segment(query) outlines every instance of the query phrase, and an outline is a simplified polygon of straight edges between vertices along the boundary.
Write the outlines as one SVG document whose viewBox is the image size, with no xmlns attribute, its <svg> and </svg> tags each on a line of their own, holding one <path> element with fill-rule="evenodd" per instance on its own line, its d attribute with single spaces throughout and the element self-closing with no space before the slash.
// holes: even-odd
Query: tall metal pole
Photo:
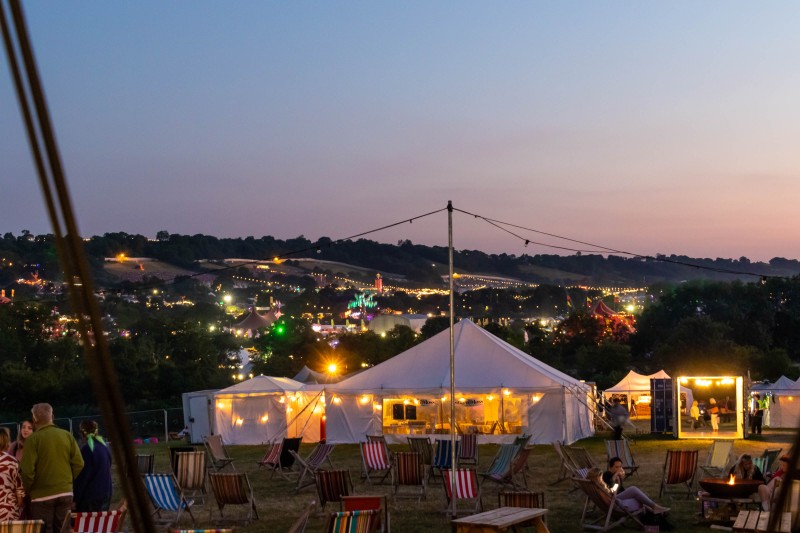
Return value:
<svg viewBox="0 0 800 533">
<path fill-rule="evenodd" d="M 453 241 L 452 220 L 453 208 L 452 201 L 448 201 L 447 209 L 448 211 L 448 244 L 449 266 L 449 336 L 450 362 L 450 426 L 451 448 L 451 461 L 450 480 L 451 486 L 454 491 L 456 483 L 455 481 L 456 477 L 455 470 L 457 466 L 456 439 L 455 404 L 455 368 L 454 345 L 454 290 Z M 451 516 L 456 517 L 456 499 L 454 496 L 451 500 Z"/>
</svg>

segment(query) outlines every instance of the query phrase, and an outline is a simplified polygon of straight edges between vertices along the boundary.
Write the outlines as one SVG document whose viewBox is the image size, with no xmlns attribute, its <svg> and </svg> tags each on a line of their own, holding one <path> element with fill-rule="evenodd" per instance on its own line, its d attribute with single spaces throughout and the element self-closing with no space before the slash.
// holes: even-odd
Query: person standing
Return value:
<svg viewBox="0 0 800 533">
<path fill-rule="evenodd" d="M 16 461 L 21 461 L 24 454 L 24 448 L 26 440 L 34 431 L 33 425 L 30 421 L 26 420 L 21 422 L 19 431 L 16 439 L 11 445 L 8 452 L 18 460 Z"/>
<path fill-rule="evenodd" d="M 24 491 L 21 478 L 19 472 L 19 465 L 16 459 L 8 453 L 8 449 L 10 441 L 10 434 L 7 428 L 0 426 L 0 522 L 16 520 L 20 519 L 24 496 Z"/>
<path fill-rule="evenodd" d="M 622 405 L 619 398 L 615 397 L 612 401 L 612 407 L 608 409 L 608 413 L 613 431 L 613 440 L 619 440 L 622 438 L 623 426 L 629 418 L 629 413 L 625 406 Z"/>
<path fill-rule="evenodd" d="M 32 412 L 35 431 L 27 440 L 21 467 L 22 478 L 24 486 L 31 498 L 31 519 L 45 521 L 44 533 L 58 533 L 72 507 L 73 497 L 73 482 L 83 467 L 83 460 L 76 441 L 70 432 L 60 429 L 53 424 L 53 410 L 51 404 L 40 403 L 33 406 Z"/>
<path fill-rule="evenodd" d="M 753 406 L 753 415 L 752 419 L 751 430 L 752 434 L 762 434 L 762 427 L 764 411 L 764 406 L 765 402 L 762 402 L 759 392 L 754 395 Z"/>
<path fill-rule="evenodd" d="M 84 467 L 74 481 L 73 488 L 76 512 L 96 512 L 108 510 L 112 492 L 112 483 L 111 470 L 112 456 L 104 438 L 98 435 L 98 424 L 94 421 L 85 420 L 80 423 L 80 431 L 85 442 L 81 449 Z"/>
<path fill-rule="evenodd" d="M 713 432 L 719 432 L 720 411 L 715 398 L 710 398 L 709 402 L 710 406 L 708 410 L 710 416 L 710 420 Z"/>
</svg>

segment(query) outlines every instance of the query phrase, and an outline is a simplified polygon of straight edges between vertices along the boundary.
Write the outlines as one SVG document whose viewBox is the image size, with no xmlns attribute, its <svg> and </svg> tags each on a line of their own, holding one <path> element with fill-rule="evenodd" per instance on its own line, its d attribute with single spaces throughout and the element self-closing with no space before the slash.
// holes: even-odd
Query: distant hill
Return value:
<svg viewBox="0 0 800 533">
<path fill-rule="evenodd" d="M 294 273 L 351 274 L 367 279 L 379 272 L 389 280 L 410 284 L 441 285 L 443 275 L 447 273 L 448 254 L 446 247 L 417 245 L 407 240 L 394 245 L 363 239 L 336 243 L 327 237 L 313 243 L 303 236 L 282 241 L 272 237 L 220 238 L 204 235 L 171 235 L 162 230 L 157 240 L 125 233 L 110 233 L 86 239 L 86 250 L 104 281 L 136 278 L 141 274 L 155 274 L 159 277 L 207 270 L 199 261 L 238 258 L 249 260 L 267 260 L 280 256 L 295 268 Z M 489 254 L 476 250 L 458 250 L 453 254 L 456 272 L 500 277 L 541 284 L 639 287 L 660 282 L 676 283 L 695 279 L 755 281 L 760 276 L 778 276 L 791 277 L 800 274 L 800 261 L 775 257 L 767 263 L 752 262 L 747 259 L 695 258 L 674 255 L 645 258 L 593 255 L 531 255 Z M 57 271 L 52 236 L 18 236 L 6 233 L 0 241 L 0 250 L 5 262 L 0 274 L 0 285 L 25 276 L 35 264 L 38 271 Z M 120 252 L 132 257 L 158 258 L 160 265 L 144 265 L 144 270 L 136 270 L 136 264 L 129 267 L 102 267 L 103 258 L 116 256 Z"/>
</svg>

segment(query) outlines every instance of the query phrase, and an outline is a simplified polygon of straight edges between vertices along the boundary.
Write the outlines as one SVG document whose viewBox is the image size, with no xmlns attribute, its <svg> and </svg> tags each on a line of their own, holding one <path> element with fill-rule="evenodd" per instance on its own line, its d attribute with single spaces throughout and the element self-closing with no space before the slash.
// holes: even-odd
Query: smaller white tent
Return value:
<svg viewBox="0 0 800 533">
<path fill-rule="evenodd" d="M 609 399 L 614 395 L 626 394 L 628 401 L 628 407 L 630 410 L 630 404 L 633 400 L 638 402 L 640 397 L 644 396 L 649 398 L 651 393 L 650 384 L 650 379 L 670 379 L 670 377 L 663 369 L 651 375 L 643 375 L 631 370 L 619 383 L 603 392 L 605 398 Z M 680 388 L 680 393 L 685 396 L 685 404 L 687 410 L 693 402 L 693 395 L 692 390 L 681 385 Z"/>
<path fill-rule="evenodd" d="M 287 437 L 302 436 L 304 441 L 311 442 L 318 441 L 320 437 L 320 420 L 324 412 L 324 399 L 321 387 L 308 387 L 289 378 L 279 377 L 257 376 L 214 393 L 214 428 L 226 444 L 261 444 L 275 441 Z"/>
<path fill-rule="evenodd" d="M 751 387 L 752 392 L 770 393 L 772 397 L 769 406 L 769 410 L 765 414 L 764 425 L 774 428 L 795 428 L 800 427 L 800 383 L 794 381 L 782 375 L 777 381 L 767 386 Z"/>
</svg>

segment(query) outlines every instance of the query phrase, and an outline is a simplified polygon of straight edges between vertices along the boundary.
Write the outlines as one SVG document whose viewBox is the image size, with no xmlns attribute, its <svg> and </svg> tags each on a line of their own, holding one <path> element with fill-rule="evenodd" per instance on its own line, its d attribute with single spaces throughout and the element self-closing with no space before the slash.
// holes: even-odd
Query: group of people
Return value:
<svg viewBox="0 0 800 533">
<path fill-rule="evenodd" d="M 758 495 L 762 506 L 762 510 L 769 511 L 771 502 L 775 501 L 780 490 L 781 483 L 784 475 L 788 469 L 790 464 L 790 455 L 784 455 L 779 458 L 779 466 L 775 472 L 771 473 L 762 473 L 760 469 L 754 463 L 750 454 L 742 454 L 729 472 L 735 479 L 744 480 L 750 479 L 764 482 L 764 484 L 758 486 Z"/>
<path fill-rule="evenodd" d="M 70 511 L 84 512 L 108 510 L 112 492 L 111 469 L 111 454 L 108 445 L 98 433 L 98 424 L 93 421 L 83 421 L 79 426 L 84 443 L 80 448 L 72 434 L 53 425 L 53 408 L 48 403 L 38 403 L 31 408 L 32 420 L 22 422 L 16 439 L 12 444 L 9 429 L 0 426 L 0 522 L 23 519 L 44 520 L 46 533 L 58 533 Z"/>
</svg>

